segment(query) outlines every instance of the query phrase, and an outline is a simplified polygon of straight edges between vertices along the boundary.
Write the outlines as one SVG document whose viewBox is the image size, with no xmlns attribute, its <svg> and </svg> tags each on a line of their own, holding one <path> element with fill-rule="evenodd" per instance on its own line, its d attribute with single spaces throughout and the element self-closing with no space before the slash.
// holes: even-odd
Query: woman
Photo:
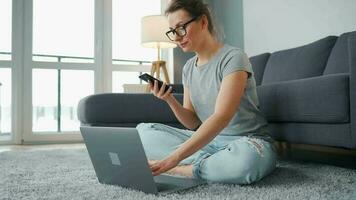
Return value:
<svg viewBox="0 0 356 200">
<path fill-rule="evenodd" d="M 177 118 L 188 129 L 180 129 L 157 123 L 141 123 L 136 127 L 140 135 L 144 148 L 149 159 L 149 164 L 154 176 L 164 172 L 207 180 L 213 182 L 244 184 L 248 184 L 259 180 L 273 171 L 276 161 L 276 155 L 273 145 L 273 139 L 267 135 L 266 128 L 267 123 L 258 108 L 258 100 L 256 90 L 256 85 L 251 65 L 246 54 L 240 49 L 221 43 L 217 38 L 208 7 L 200 0 L 172 0 L 166 11 L 170 27 L 166 35 L 173 41 L 177 43 L 184 52 L 195 52 L 195 56 L 187 61 L 183 69 L 184 101 L 182 106 L 171 93 L 171 88 L 164 93 L 165 84 L 159 91 L 157 83 L 150 83 L 152 93 L 158 98 L 167 102 Z"/>
</svg>

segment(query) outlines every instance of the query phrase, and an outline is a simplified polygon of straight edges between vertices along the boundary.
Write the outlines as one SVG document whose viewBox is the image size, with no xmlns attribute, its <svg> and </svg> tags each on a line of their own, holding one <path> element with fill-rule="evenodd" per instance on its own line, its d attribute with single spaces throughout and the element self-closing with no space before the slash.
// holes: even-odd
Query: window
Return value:
<svg viewBox="0 0 356 200">
<path fill-rule="evenodd" d="M 12 95 L 11 88 L 11 69 L 9 68 L 0 68 L 0 79 L 1 83 L 0 88 L 0 135 L 5 135 L 3 134 L 9 135 L 11 131 L 11 93 Z"/>
<path fill-rule="evenodd" d="M 94 93 L 94 64 L 94 44 L 94 0 L 77 0 L 73 1 L 69 0 L 33 0 L 33 53 L 32 58 L 34 62 L 32 73 L 32 131 L 36 133 L 44 132 L 49 133 L 69 132 L 78 131 L 80 126 L 77 116 L 77 107 L 79 100 L 86 96 Z"/>
<path fill-rule="evenodd" d="M 115 71 L 117 72 L 113 72 L 113 81 L 112 89 L 113 87 L 113 92 L 118 93 L 123 93 L 124 91 L 123 85 L 126 84 L 142 84 L 142 80 L 137 77 L 143 73 L 139 72 L 131 72 Z"/>
<path fill-rule="evenodd" d="M 91 70 L 63 70 L 61 74 L 61 89 L 60 87 L 61 95 L 61 107 L 60 130 L 63 131 L 72 131 L 74 130 L 79 131 L 80 122 L 77 118 L 77 107 L 80 100 L 84 97 L 90 94 L 94 94 L 94 72 Z M 80 81 L 78 81 L 78 77 L 80 77 Z"/>
<path fill-rule="evenodd" d="M 12 73 L 11 68 L 12 64 L 11 62 L 12 50 L 11 46 L 12 36 L 12 0 L 1 0 L 0 3 L 0 56 L 0 141 L 5 140 L 11 140 L 11 110 L 12 106 L 11 102 L 12 92 Z"/>
<path fill-rule="evenodd" d="M 10 0 L 1 0 L 0 3 L 0 23 L 1 27 L 0 32 L 0 60 L 11 60 L 11 41 L 12 17 L 12 1 Z"/>
<path fill-rule="evenodd" d="M 148 15 L 156 15 L 161 13 L 161 0 L 144 0 L 146 1 L 138 0 L 113 0 L 112 6 L 112 10 L 113 20 L 112 18 L 113 40 L 112 49 L 114 59 L 129 60 L 151 61 L 156 59 L 157 55 L 157 51 L 154 49 L 149 49 L 141 47 L 140 42 L 140 26 L 142 17 Z"/>
<path fill-rule="evenodd" d="M 79 131 L 79 122 L 77 118 L 77 106 L 80 99 L 94 92 L 94 75 L 93 71 L 85 70 L 66 70 L 44 69 L 34 69 L 32 73 L 33 75 L 33 112 L 32 110 L 33 128 L 33 132 L 51 132 L 74 131 Z M 80 81 L 78 81 L 78 77 L 80 77 Z"/>
<path fill-rule="evenodd" d="M 33 102 L 32 100 L 33 108 L 33 131 L 37 132 L 40 131 L 57 131 L 58 107 L 58 71 L 50 69 L 34 69 L 32 73 L 33 78 L 32 85 Z"/>
<path fill-rule="evenodd" d="M 94 0 L 50 0 L 33 0 L 33 60 L 40 61 L 67 62 L 93 62 L 94 52 Z"/>
<path fill-rule="evenodd" d="M 111 92 L 123 92 L 122 84 L 143 84 L 138 77 L 143 72 L 150 72 L 151 62 L 157 59 L 157 50 L 144 48 L 140 43 L 140 23 L 143 16 L 161 14 L 161 0 L 60 0 L 0 0 L 0 140 L 0 144 L 17 143 L 68 141 L 78 141 L 82 139 L 79 133 L 80 124 L 77 118 L 77 109 L 79 101 L 83 98 L 94 93 Z M 16 15 L 12 13 L 12 9 L 16 11 Z"/>
<path fill-rule="evenodd" d="M 150 71 L 151 61 L 157 60 L 157 49 L 143 48 L 140 43 L 141 33 L 141 17 L 149 15 L 157 15 L 161 14 L 161 0 L 150 0 L 146 1 L 138 0 L 113 0 L 112 5 L 112 56 L 114 65 L 129 66 L 142 65 L 146 66 L 146 71 Z M 113 92 L 123 92 L 123 84 L 136 84 L 141 83 L 138 77 L 139 72 L 113 72 L 112 76 L 113 76 L 112 84 Z M 145 62 L 124 62 L 128 60 L 131 61 L 147 61 Z"/>
</svg>

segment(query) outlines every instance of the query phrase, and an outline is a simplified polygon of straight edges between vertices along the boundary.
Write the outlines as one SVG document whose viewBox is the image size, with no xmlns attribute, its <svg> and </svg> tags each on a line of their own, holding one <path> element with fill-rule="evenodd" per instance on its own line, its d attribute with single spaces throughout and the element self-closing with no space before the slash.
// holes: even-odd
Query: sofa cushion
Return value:
<svg viewBox="0 0 356 200">
<path fill-rule="evenodd" d="M 325 38 L 309 44 L 299 47 L 291 49 L 276 52 L 272 53 L 267 63 L 262 82 L 264 84 L 282 81 L 293 80 L 305 78 L 318 76 L 322 75 L 332 48 L 334 45 L 337 38 L 336 36 L 330 36 Z"/>
<path fill-rule="evenodd" d="M 270 57 L 270 53 L 266 53 L 258 55 L 249 58 L 253 69 L 256 82 L 256 85 L 260 85 L 262 81 L 263 76 L 265 68 L 267 62 L 269 57 Z"/>
<path fill-rule="evenodd" d="M 326 66 L 325 70 L 323 74 L 347 73 L 349 72 L 349 51 L 348 40 L 349 36 L 351 36 L 356 37 L 356 32 L 348 32 L 350 33 L 345 33 L 340 36 L 337 40 L 333 49 L 332 50 Z"/>
<path fill-rule="evenodd" d="M 258 86 L 257 89 L 261 110 L 264 114 L 269 122 L 302 122 L 325 123 L 345 123 L 349 122 L 349 74 L 332 74 L 334 75 L 329 75 L 283 82 Z"/>
<path fill-rule="evenodd" d="M 89 124 L 93 125 L 123 123 L 151 122 L 172 123 L 174 124 L 179 123 L 173 112 L 165 101 L 163 101 L 151 94 L 108 93 L 98 94 L 88 96 L 80 100 L 78 107 L 78 119 L 84 124 Z M 178 102 L 182 103 L 183 99 L 183 94 L 173 94 L 178 101 Z"/>
</svg>

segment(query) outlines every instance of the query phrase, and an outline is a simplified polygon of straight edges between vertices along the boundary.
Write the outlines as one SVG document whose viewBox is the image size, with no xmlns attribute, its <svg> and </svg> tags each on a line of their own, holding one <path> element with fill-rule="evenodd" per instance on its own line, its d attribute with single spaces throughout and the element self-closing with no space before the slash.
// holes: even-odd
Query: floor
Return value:
<svg viewBox="0 0 356 200">
<path fill-rule="evenodd" d="M 85 144 L 83 143 L 77 143 L 75 144 L 58 144 L 40 145 L 0 145 L 0 153 L 7 151 L 29 151 L 42 150 L 61 149 L 78 149 L 85 148 Z"/>
<path fill-rule="evenodd" d="M 284 145 L 281 143 L 277 149 L 279 149 L 279 154 L 280 158 L 285 159 L 307 161 L 321 163 L 338 166 L 347 168 L 356 169 L 356 150 L 344 150 L 337 148 L 320 148 L 314 145 Z M 63 149 L 79 149 L 86 148 L 84 143 L 77 143 L 73 144 L 59 144 L 37 145 L 0 145 L 0 153 L 7 151 L 33 151 L 40 150 Z"/>
</svg>

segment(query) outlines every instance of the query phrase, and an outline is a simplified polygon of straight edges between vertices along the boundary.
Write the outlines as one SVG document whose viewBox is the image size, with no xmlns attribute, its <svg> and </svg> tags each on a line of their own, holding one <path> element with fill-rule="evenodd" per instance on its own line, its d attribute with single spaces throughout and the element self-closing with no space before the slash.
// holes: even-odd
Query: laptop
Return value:
<svg viewBox="0 0 356 200">
<path fill-rule="evenodd" d="M 96 127 L 82 126 L 80 129 L 82 135 L 99 182 L 103 184 L 117 185 L 122 187 L 134 189 L 153 194 L 164 193 L 168 193 L 190 188 L 206 183 L 205 181 L 197 179 L 180 176 L 175 176 L 162 174 L 157 176 L 153 176 L 148 164 L 147 158 L 137 130 L 134 128 L 112 127 Z"/>
</svg>

